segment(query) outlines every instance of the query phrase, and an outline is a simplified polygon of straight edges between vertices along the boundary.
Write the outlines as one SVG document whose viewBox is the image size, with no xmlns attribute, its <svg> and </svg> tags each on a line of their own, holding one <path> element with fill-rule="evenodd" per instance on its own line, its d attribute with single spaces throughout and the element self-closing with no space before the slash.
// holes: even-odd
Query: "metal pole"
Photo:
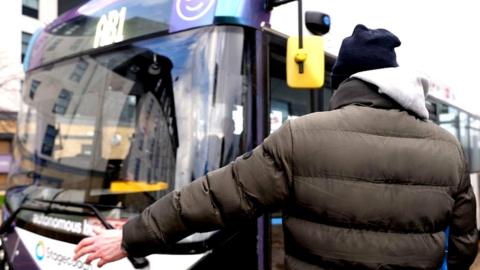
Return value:
<svg viewBox="0 0 480 270">
<path fill-rule="evenodd" d="M 299 49 L 303 49 L 303 11 L 302 4 L 302 0 L 298 0 L 298 20 L 299 38 Z M 302 74 L 304 73 L 304 63 L 303 61 L 298 63 L 299 65 L 299 73 Z"/>
<path fill-rule="evenodd" d="M 298 18 L 299 26 L 298 24 L 299 32 L 299 48 L 302 49 L 303 47 L 303 23 L 302 0 L 298 0 Z"/>
</svg>

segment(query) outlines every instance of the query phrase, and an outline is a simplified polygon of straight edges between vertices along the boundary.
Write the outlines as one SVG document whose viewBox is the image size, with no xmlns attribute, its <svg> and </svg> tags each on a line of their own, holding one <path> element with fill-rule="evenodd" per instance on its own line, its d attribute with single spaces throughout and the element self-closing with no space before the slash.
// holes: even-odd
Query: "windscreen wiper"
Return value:
<svg viewBox="0 0 480 270">
<path fill-rule="evenodd" d="M 46 208 L 27 206 L 23 205 L 18 208 L 1 224 L 0 229 L 0 234 L 4 234 L 11 226 L 14 221 L 19 213 L 24 210 L 38 212 L 44 212 L 63 213 L 67 212 L 71 213 L 71 211 L 60 210 L 56 209 L 50 209 L 52 204 L 69 207 L 75 207 L 89 210 L 99 219 L 103 226 L 107 229 L 114 229 L 114 227 L 109 223 L 107 221 L 97 208 L 93 204 L 73 202 L 61 201 L 50 200 L 42 199 L 35 199 L 31 201 L 47 203 L 50 205 Z M 129 260 L 136 269 L 146 268 L 149 264 L 149 260 L 144 257 L 136 257 L 128 256 Z"/>
</svg>

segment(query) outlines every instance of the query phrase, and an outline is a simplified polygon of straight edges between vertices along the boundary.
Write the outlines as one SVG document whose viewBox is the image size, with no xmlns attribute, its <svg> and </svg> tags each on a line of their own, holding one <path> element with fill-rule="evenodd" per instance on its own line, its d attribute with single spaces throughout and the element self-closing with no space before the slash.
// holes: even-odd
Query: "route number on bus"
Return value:
<svg viewBox="0 0 480 270">
<path fill-rule="evenodd" d="M 103 14 L 97 24 L 93 46 L 95 48 L 97 48 L 113 44 L 124 40 L 124 33 L 123 35 L 125 21 L 126 17 L 127 7 L 123 7 L 119 10 L 110 10 L 107 14 Z"/>
</svg>

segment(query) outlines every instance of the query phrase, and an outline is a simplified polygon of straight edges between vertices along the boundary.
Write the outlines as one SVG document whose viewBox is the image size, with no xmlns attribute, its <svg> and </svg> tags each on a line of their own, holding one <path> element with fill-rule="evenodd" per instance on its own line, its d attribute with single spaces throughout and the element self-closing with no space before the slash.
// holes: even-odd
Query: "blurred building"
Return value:
<svg viewBox="0 0 480 270">
<path fill-rule="evenodd" d="M 11 0 L 9 1 L 2 1 L 0 5 L 0 33 L 2 42 L 0 44 L 0 190 L 4 189 L 6 179 L 12 158 L 12 142 L 16 129 L 16 118 L 20 105 L 21 86 L 23 81 L 24 74 L 22 65 L 29 42 L 35 31 L 53 21 L 56 17 L 70 9 L 87 2 L 86 0 Z"/>
<path fill-rule="evenodd" d="M 89 1 L 87 0 L 58 0 L 58 15 L 60 15 L 69 10 L 87 2 Z M 48 1 L 52 1 L 50 0 L 45 0 Z"/>
</svg>

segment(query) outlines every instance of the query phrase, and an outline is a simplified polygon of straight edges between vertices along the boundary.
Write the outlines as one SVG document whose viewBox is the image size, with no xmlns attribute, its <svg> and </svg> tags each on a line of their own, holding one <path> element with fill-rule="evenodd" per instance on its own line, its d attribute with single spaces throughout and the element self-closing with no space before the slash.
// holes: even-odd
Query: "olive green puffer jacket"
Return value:
<svg viewBox="0 0 480 270">
<path fill-rule="evenodd" d="M 445 230 L 450 227 L 448 257 L 449 269 L 468 269 L 476 254 L 477 236 L 475 217 L 475 200 L 470 183 L 466 162 L 459 142 L 445 130 L 430 122 L 420 119 L 386 96 L 379 94 L 373 85 L 354 79 L 342 84 L 332 101 L 333 111 L 310 114 L 288 122 L 270 136 L 252 152 L 238 158 L 228 166 L 212 172 L 180 190 L 165 196 L 143 212 L 141 216 L 127 223 L 124 228 L 124 247 L 131 255 L 147 255 L 196 231 L 207 231 L 224 227 L 242 220 L 255 218 L 270 209 L 283 209 L 286 251 L 286 269 L 439 269 L 444 256 Z"/>
</svg>

